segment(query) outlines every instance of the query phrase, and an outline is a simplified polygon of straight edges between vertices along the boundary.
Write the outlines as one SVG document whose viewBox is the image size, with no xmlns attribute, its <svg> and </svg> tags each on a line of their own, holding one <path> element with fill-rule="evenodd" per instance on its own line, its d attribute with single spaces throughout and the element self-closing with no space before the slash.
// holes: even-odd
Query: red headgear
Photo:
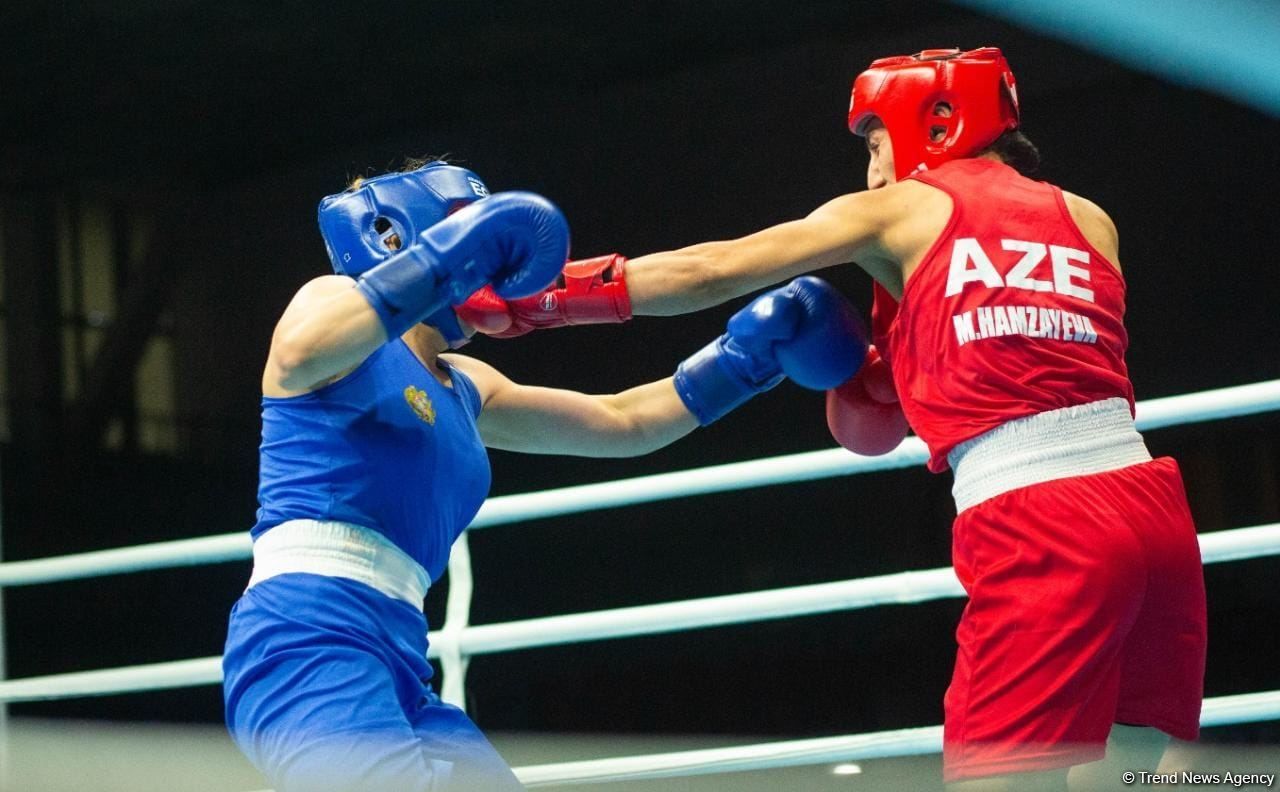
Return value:
<svg viewBox="0 0 1280 792">
<path fill-rule="evenodd" d="M 920 170 L 935 167 L 950 160 L 974 155 L 1006 131 L 1019 127 L 1019 109 L 1014 77 L 1001 51 L 993 46 L 962 52 L 958 49 L 925 50 L 913 56 L 897 56 L 878 59 L 854 80 L 848 119 L 850 131 L 864 136 L 866 126 L 873 116 L 879 118 L 889 133 L 898 180 Z"/>
</svg>

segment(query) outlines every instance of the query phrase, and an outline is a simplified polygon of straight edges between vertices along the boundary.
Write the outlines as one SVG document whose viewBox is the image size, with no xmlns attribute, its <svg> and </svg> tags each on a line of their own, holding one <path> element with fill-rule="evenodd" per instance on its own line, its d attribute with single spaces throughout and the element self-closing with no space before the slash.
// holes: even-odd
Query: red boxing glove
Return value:
<svg viewBox="0 0 1280 792">
<path fill-rule="evenodd" d="M 519 299 L 505 300 L 486 287 L 477 292 L 461 305 L 455 307 L 458 316 L 482 333 L 498 338 L 513 338 L 534 330 L 584 324 L 621 323 L 631 319 L 631 304 L 625 278 L 626 257 L 616 254 L 566 263 L 556 284 L 539 294 Z"/>
<path fill-rule="evenodd" d="M 895 449 L 907 435 L 909 427 L 899 402 L 888 364 L 881 357 L 875 347 L 870 346 L 864 364 L 854 376 L 838 387 L 826 392 L 826 411 L 828 427 L 834 439 L 843 447 L 855 453 L 867 456 L 882 455 Z"/>
</svg>

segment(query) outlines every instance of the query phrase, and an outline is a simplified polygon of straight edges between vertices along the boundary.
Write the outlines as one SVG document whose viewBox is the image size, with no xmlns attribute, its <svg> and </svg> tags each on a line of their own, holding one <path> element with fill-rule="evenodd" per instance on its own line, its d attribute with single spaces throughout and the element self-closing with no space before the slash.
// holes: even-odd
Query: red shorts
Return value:
<svg viewBox="0 0 1280 792">
<path fill-rule="evenodd" d="M 970 598 L 956 633 L 959 647 L 954 676 L 945 697 L 944 775 L 945 781 L 1057 768 L 1100 759 L 1113 722 L 1153 727 L 1185 740 L 1198 737 L 1206 647 L 1206 604 L 1200 553 L 1178 465 L 1169 457 L 1113 471 L 1046 482 L 1000 494 L 962 512 L 954 522 L 953 565 Z"/>
</svg>

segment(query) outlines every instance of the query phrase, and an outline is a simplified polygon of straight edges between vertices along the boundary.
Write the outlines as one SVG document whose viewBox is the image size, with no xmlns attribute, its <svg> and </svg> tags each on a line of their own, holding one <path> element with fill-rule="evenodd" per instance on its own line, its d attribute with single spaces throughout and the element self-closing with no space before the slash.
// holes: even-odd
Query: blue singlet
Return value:
<svg viewBox="0 0 1280 792">
<path fill-rule="evenodd" d="M 308 572 L 286 572 L 252 584 L 232 609 L 223 661 L 226 720 L 234 740 L 279 792 L 345 792 L 394 789 L 416 792 L 509 792 L 522 789 L 513 773 L 463 711 L 440 701 L 430 686 L 425 617 L 420 609 L 351 578 Z M 482 404 L 474 384 L 459 370 L 448 369 L 453 387 L 443 386 L 400 339 L 382 346 L 345 378 L 310 393 L 289 398 L 264 398 L 258 521 L 251 531 L 256 541 L 282 523 L 295 520 L 348 523 L 380 533 L 425 568 L 432 581 L 443 573 L 451 545 L 477 512 L 488 491 L 491 469 L 475 423 Z"/>
</svg>

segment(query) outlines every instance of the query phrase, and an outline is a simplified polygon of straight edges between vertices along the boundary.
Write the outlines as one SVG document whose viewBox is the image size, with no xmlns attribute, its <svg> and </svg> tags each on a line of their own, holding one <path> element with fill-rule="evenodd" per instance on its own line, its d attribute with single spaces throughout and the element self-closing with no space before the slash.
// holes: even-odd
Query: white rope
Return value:
<svg viewBox="0 0 1280 792">
<path fill-rule="evenodd" d="M 928 456 L 923 443 L 913 436 L 888 455 L 867 458 L 837 448 L 600 483 L 491 498 L 485 502 L 469 530 L 503 524 L 675 498 L 907 467 L 923 463 Z M 252 555 L 246 533 L 236 533 L 35 560 L 0 563 L 0 588 L 167 567 L 241 560 Z M 1140 430 L 1235 417 L 1280 409 L 1280 379 L 1147 401 L 1137 404 L 1137 425 Z"/>
<path fill-rule="evenodd" d="M 0 587 L 20 586 L 181 566 L 200 565 L 247 559 L 252 555 L 252 545 L 247 530 L 235 533 L 101 550 L 50 558 L 0 563 Z"/>
<path fill-rule="evenodd" d="M 599 611 L 471 627 L 463 636 L 463 652 L 475 655 L 578 642 L 665 633 L 871 607 L 882 604 L 904 604 L 960 596 L 964 593 L 950 567 L 850 580 Z"/>
<path fill-rule="evenodd" d="M 439 658 L 453 640 L 462 657 L 542 646 L 670 632 L 870 607 L 885 604 L 903 604 L 964 595 L 951 568 L 947 567 L 843 581 L 495 624 L 467 627 L 454 635 L 433 637 L 428 656 Z M 215 683 L 221 682 L 219 657 L 12 680 L 0 682 L 0 701 L 48 700 Z M 1199 538 L 1204 563 L 1218 563 L 1280 554 L 1280 523 L 1201 534 Z"/>
<path fill-rule="evenodd" d="M 491 499 L 482 509 L 471 527 L 475 528 L 666 499 L 907 467 L 927 461 L 928 451 L 921 440 L 910 436 L 897 449 L 883 456 L 865 457 L 837 448 L 609 482 Z M 1137 405 L 1136 421 L 1139 431 L 1179 424 L 1214 420 L 1280 410 L 1280 379 L 1146 401 Z"/>
<path fill-rule="evenodd" d="M 1240 723 L 1267 721 L 1280 719 L 1280 691 L 1241 694 L 1205 699 L 1202 706 L 1201 723 L 1202 727 L 1210 727 Z"/>
<path fill-rule="evenodd" d="M 942 746 L 942 726 L 934 726 L 864 734 L 767 743 L 750 745 L 558 763 L 514 768 L 519 781 L 530 787 L 600 782 L 647 780 L 864 760 L 868 759 L 938 753 Z"/>
<path fill-rule="evenodd" d="M 1212 421 L 1248 415 L 1280 409 L 1280 379 L 1143 401 L 1136 404 L 1136 423 L 1138 431 L 1146 431 L 1180 424 Z"/>
<path fill-rule="evenodd" d="M 222 679 L 220 655 L 209 657 L 88 671 L 6 680 L 0 683 L 0 701 L 14 702 L 62 699 L 178 688 L 209 684 L 219 684 Z"/>
<path fill-rule="evenodd" d="M 460 701 L 466 661 L 475 654 L 571 642 L 666 632 L 964 595 L 950 567 L 847 581 L 474 627 L 466 626 L 472 585 L 468 547 L 464 542 L 455 552 L 447 620 L 428 657 L 442 656 L 454 682 L 445 697 Z M 890 454 L 870 459 L 835 449 L 490 499 L 470 527 L 474 528 L 665 499 L 904 467 L 924 462 L 928 453 L 918 438 L 909 438 Z M 941 747 L 941 726 L 896 731 L 654 755 L 551 764 L 516 769 L 523 782 L 530 786 L 673 777 L 937 752 Z M 236 533 L 27 561 L 0 563 L 0 588 L 150 569 L 246 559 L 252 554 L 248 535 Z M 220 683 L 221 657 L 208 658 L 0 681 L 0 702 L 69 698 Z M 1139 403 L 1136 418 L 1139 430 L 1280 410 L 1280 379 Z M 1280 524 L 1204 534 L 1200 538 L 1205 564 L 1280 553 Z M 1280 690 L 1205 700 L 1202 721 L 1206 726 L 1280 718 Z"/>
<path fill-rule="evenodd" d="M 936 753 L 942 750 L 942 726 L 932 726 L 845 736 L 774 742 L 751 745 L 549 764 L 515 768 L 520 781 L 530 787 L 613 781 L 630 781 L 756 770 Z M 1200 724 L 1205 727 L 1280 719 L 1280 690 L 1204 699 Z"/>
<path fill-rule="evenodd" d="M 888 604 L 906 604 L 965 595 L 951 567 L 946 567 L 850 580 L 657 604 L 470 627 L 462 636 L 462 653 L 474 655 L 585 641 L 655 634 L 864 608 Z M 1204 534 L 1199 536 L 1203 561 L 1209 563 L 1280 554 L 1280 523 Z"/>
<path fill-rule="evenodd" d="M 942 749 L 943 726 L 930 726 L 852 735 L 773 742 L 728 747 L 544 764 L 514 768 L 514 772 L 522 783 L 531 788 L 592 783 L 647 780 L 736 772 L 754 771 L 939 753 Z M 1207 698 L 1202 702 L 1201 726 L 1206 728 L 1233 724 L 1280 720 L 1280 690 Z"/>
</svg>

